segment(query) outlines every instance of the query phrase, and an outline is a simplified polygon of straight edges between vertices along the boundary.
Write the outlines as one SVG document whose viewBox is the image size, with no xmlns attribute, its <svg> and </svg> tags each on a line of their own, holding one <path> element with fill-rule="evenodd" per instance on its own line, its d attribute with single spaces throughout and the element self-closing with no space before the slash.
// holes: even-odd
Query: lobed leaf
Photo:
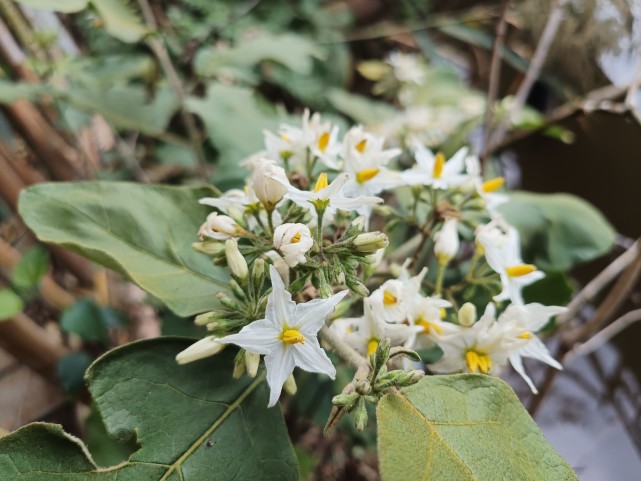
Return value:
<svg viewBox="0 0 641 481">
<path fill-rule="evenodd" d="M 384 481 L 430 480 L 439 481 L 494 481 L 499 479 L 526 481 L 579 481 L 571 468 L 547 442 L 534 421 L 525 410 L 510 387 L 498 378 L 480 375 L 461 374 L 444 376 L 429 376 L 414 385 L 386 395 L 380 401 L 377 409 L 379 458 L 381 475 Z"/>
<path fill-rule="evenodd" d="M 214 295 L 226 286 L 228 275 L 224 269 L 212 265 L 208 257 L 193 250 L 190 245 L 196 240 L 197 231 L 211 209 L 198 204 L 198 198 L 214 195 L 208 187 L 177 187 L 144 185 L 122 182 L 88 182 L 66 183 L 41 183 L 22 191 L 19 202 L 19 210 L 24 220 L 42 241 L 57 244 L 79 253 L 98 263 L 121 272 L 143 288 L 166 303 L 170 308 L 180 315 L 186 316 L 213 309 L 218 305 Z"/>
<path fill-rule="evenodd" d="M 36 422 L 0 439 L 0 476 L 3 481 L 77 481 L 83 479 L 94 479 L 98 481 L 198 481 L 209 480 L 298 481 L 298 471 L 295 454 L 288 437 L 282 414 L 278 408 L 267 408 L 268 390 L 262 374 L 256 380 L 245 377 L 236 381 L 231 376 L 234 354 L 229 349 L 219 355 L 194 364 L 179 366 L 174 359 L 176 354 L 189 345 L 190 339 L 161 338 L 134 343 L 111 351 L 94 363 L 87 373 L 89 388 L 110 435 L 122 440 L 131 440 L 136 435 L 140 448 L 125 462 L 111 468 L 97 468 L 81 441 L 66 433 L 59 426 Z"/>
</svg>

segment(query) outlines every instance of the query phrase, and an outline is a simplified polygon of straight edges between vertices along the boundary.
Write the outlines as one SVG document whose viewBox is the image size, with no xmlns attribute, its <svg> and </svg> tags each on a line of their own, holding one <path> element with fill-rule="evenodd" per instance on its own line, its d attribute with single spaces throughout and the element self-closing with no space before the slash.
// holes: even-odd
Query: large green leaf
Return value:
<svg viewBox="0 0 641 481">
<path fill-rule="evenodd" d="M 198 204 L 198 198 L 214 195 L 208 187 L 176 187 L 145 185 L 122 182 L 81 182 L 76 183 L 50 183 L 37 185 L 22 191 L 19 202 L 19 210 L 24 220 L 42 241 L 64 246 L 101 264 L 119 271 L 146 290 L 163 301 L 178 314 L 186 316 L 212 309 L 218 306 L 214 295 L 226 285 L 227 275 L 222 268 L 213 266 L 208 257 L 193 250 L 190 245 L 195 241 L 198 229 L 211 209 Z"/>
<path fill-rule="evenodd" d="M 77 481 L 91 479 L 98 481 L 202 481 L 207 480 L 298 481 L 295 455 L 279 408 L 267 408 L 268 390 L 262 374 L 256 380 L 246 377 L 236 380 L 232 378 L 234 352 L 230 350 L 203 361 L 180 367 L 173 358 L 192 341 L 173 338 L 162 338 L 136 343 L 113 350 L 94 363 L 87 373 L 89 388 L 110 435 L 124 441 L 136 437 L 140 448 L 130 456 L 128 461 L 110 468 L 97 468 L 80 441 L 62 431 L 59 426 L 41 423 L 29 425 L 0 440 L 0 478 L 4 481 Z"/>
<path fill-rule="evenodd" d="M 547 442 L 535 423 L 527 413 L 510 387 L 498 378 L 479 375 L 462 374 L 445 376 L 429 376 L 414 385 L 383 397 L 377 408 L 380 471 L 384 481 L 491 481 L 500 480 L 537 481 L 566 481 L 578 479 L 569 466 Z"/>
<path fill-rule="evenodd" d="M 564 271 L 581 262 L 589 261 L 606 253 L 612 248 L 616 232 L 599 211 L 584 200 L 569 194 L 542 194 L 517 192 L 510 195 L 510 200 L 499 208 L 507 220 L 520 231 L 524 257 L 544 270 Z"/>
</svg>

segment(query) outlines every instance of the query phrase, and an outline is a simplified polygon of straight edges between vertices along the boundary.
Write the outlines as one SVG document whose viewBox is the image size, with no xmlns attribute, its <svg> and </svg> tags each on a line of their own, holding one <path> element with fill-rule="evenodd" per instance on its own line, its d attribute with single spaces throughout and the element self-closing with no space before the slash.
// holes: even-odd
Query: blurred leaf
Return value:
<svg viewBox="0 0 641 481">
<path fill-rule="evenodd" d="M 397 113 L 396 109 L 389 104 L 379 101 L 372 100 L 366 97 L 350 93 L 340 89 L 330 89 L 327 93 L 328 99 L 334 108 L 340 112 L 348 116 L 357 122 L 369 125 L 389 119 Z"/>
<path fill-rule="evenodd" d="M 521 192 L 510 193 L 510 202 L 501 205 L 499 209 L 508 221 L 517 228 L 520 234 L 524 257 L 541 269 L 555 271 L 566 271 L 578 263 L 588 261 L 607 253 L 612 247 L 616 232 L 599 211 L 585 200 L 569 194 L 540 194 Z"/>
<path fill-rule="evenodd" d="M 87 383 L 109 433 L 121 442 L 136 439 L 141 447 L 125 462 L 108 469 L 97 469 L 80 440 L 66 433 L 57 425 L 36 422 L 0 439 L 0 471 L 5 479 L 41 480 L 46 472 L 46 481 L 96 480 L 101 481 L 133 480 L 138 481 L 201 481 L 216 478 L 221 480 L 284 481 L 298 481 L 298 469 L 281 411 L 278 407 L 267 409 L 268 391 L 263 372 L 256 378 L 232 379 L 234 352 L 228 349 L 216 356 L 194 363 L 182 366 L 175 363 L 175 356 L 190 345 L 191 340 L 160 338 L 135 343 L 112 350 L 97 360 L 86 373 Z"/>
<path fill-rule="evenodd" d="M 416 351 L 420 356 L 422 361 L 427 364 L 434 363 L 441 359 L 443 355 L 443 350 L 437 345 L 432 346 L 434 347 L 429 348 L 417 349 Z"/>
<path fill-rule="evenodd" d="M 315 454 L 309 452 L 302 447 L 297 444 L 294 449 L 296 454 L 299 467 L 299 477 L 301 481 L 303 481 L 312 475 L 319 461 L 314 455 Z"/>
<path fill-rule="evenodd" d="M 193 168 L 198 166 L 198 160 L 196 157 L 192 148 L 187 146 L 168 143 L 163 143 L 155 150 L 155 157 L 160 163 L 168 165 L 176 165 L 188 168 Z"/>
<path fill-rule="evenodd" d="M 76 334 L 85 341 L 93 342 L 97 342 L 105 344 L 108 342 L 108 331 L 104 321 L 100 307 L 93 301 L 89 299 L 80 299 L 62 312 L 60 320 L 60 326 L 63 331 Z"/>
<path fill-rule="evenodd" d="M 214 183 L 220 187 L 225 187 L 242 185 L 243 179 L 248 174 L 247 170 L 239 166 L 239 162 L 251 155 L 263 149 L 263 130 L 274 130 L 278 128 L 279 122 L 276 112 L 263 107 L 251 89 L 235 86 L 220 85 L 211 83 L 208 89 L 206 98 L 202 99 L 192 97 L 188 99 L 186 104 L 188 109 L 201 117 L 205 124 L 209 137 L 209 141 L 220 153 L 218 165 L 214 178 Z"/>
<path fill-rule="evenodd" d="M 491 376 L 462 374 L 429 376 L 414 385 L 386 395 L 380 401 L 377 409 L 380 473 L 384 481 L 430 480 L 493 481 L 498 479 L 526 481 L 574 481 L 578 479 L 569 466 L 550 445 L 509 386 L 499 379 Z"/>
<path fill-rule="evenodd" d="M 323 51 L 314 43 L 306 37 L 291 33 L 279 34 L 281 35 L 264 34 L 241 41 L 238 45 L 227 49 L 223 49 L 219 47 L 209 47 L 198 52 L 195 61 L 196 73 L 202 76 L 213 76 L 229 68 L 235 69 L 252 68 L 262 61 L 269 60 L 276 62 L 295 72 L 305 75 L 311 74 L 313 63 L 313 58 L 323 58 Z"/>
<path fill-rule="evenodd" d="M 7 104 L 12 104 L 21 99 L 34 100 L 41 96 L 43 94 L 49 92 L 49 88 L 47 86 L 39 85 L 32 85 L 24 83 L 9 81 L 10 80 L 0 79 L 0 103 Z"/>
<path fill-rule="evenodd" d="M 109 328 L 121 328 L 127 326 L 128 320 L 123 314 L 109 307 L 101 306 L 100 310 L 103 323 Z"/>
<path fill-rule="evenodd" d="M 203 338 L 207 333 L 205 329 L 194 324 L 193 318 L 186 318 L 180 317 L 169 311 L 165 311 L 159 315 L 163 323 L 161 327 L 163 337 L 164 336 L 179 336 L 195 338 Z"/>
<path fill-rule="evenodd" d="M 199 198 L 215 195 L 209 187 L 173 187 L 114 182 L 78 182 L 74 183 L 48 183 L 36 185 L 22 191 L 19 202 L 19 210 L 23 219 L 42 241 L 61 245 L 101 264 L 120 272 L 161 300 L 180 315 L 188 316 L 218 307 L 215 294 L 226 286 L 227 275 L 224 269 L 212 265 L 206 256 L 192 250 L 191 245 L 197 238 L 198 229 L 211 210 L 197 203 Z"/>
<path fill-rule="evenodd" d="M 96 405 L 92 404 L 90 413 L 85 422 L 85 440 L 89 451 L 96 464 L 101 467 L 106 467 L 115 466 L 125 461 L 139 448 L 136 443 L 133 437 L 127 441 L 119 441 L 109 435 L 102 419 Z"/>
<path fill-rule="evenodd" d="M 92 361 L 92 357 L 84 352 L 74 352 L 60 359 L 57 367 L 58 377 L 64 390 L 69 393 L 74 393 L 81 390 L 85 386 L 84 377 L 85 373 Z"/>
<path fill-rule="evenodd" d="M 74 57 L 61 62 L 55 66 L 56 74 L 66 76 L 75 83 L 82 84 L 85 88 L 106 90 L 116 84 L 125 84 L 134 79 L 146 79 L 156 74 L 156 66 L 151 56 L 139 54 L 111 54 L 98 57 Z"/>
<path fill-rule="evenodd" d="M 36 246 L 25 253 L 22 257 L 12 273 L 12 284 L 18 288 L 25 289 L 31 289 L 36 287 L 39 283 L 42 277 L 48 272 L 50 266 L 48 253 L 42 246 Z"/>
<path fill-rule="evenodd" d="M 569 303 L 575 290 L 575 286 L 571 278 L 565 272 L 546 272 L 546 277 L 524 288 L 523 293 L 524 299 L 526 303 L 537 302 L 546 305 L 551 305 L 564 306 Z"/>
<path fill-rule="evenodd" d="M 128 4 L 127 0 L 91 0 L 92 5 L 96 10 L 104 23 L 105 30 L 111 35 L 119 40 L 128 43 L 134 43 L 150 32 L 148 28 L 144 26 L 137 14 Z"/>
<path fill-rule="evenodd" d="M 89 0 L 63 0 L 65 1 L 57 0 L 17 0 L 15 1 L 30 7 L 55 11 L 63 13 L 73 13 L 81 11 L 87 7 Z"/>
<path fill-rule="evenodd" d="M 21 298 L 11 290 L 7 289 L 0 289 L 0 321 L 9 319 L 22 312 L 24 308 L 24 304 Z"/>
</svg>

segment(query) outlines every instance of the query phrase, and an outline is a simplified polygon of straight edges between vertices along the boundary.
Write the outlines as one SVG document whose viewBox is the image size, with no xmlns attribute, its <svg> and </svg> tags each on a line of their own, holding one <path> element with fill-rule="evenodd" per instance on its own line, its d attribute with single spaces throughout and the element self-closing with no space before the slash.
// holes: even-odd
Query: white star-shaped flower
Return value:
<svg viewBox="0 0 641 481">
<path fill-rule="evenodd" d="M 267 381 L 270 387 L 269 407 L 275 405 L 280 395 L 283 385 L 296 366 L 310 372 L 324 373 L 334 380 L 336 373 L 335 367 L 319 344 L 317 334 L 324 324 L 327 317 L 343 297 L 347 294 L 348 290 L 341 291 L 327 299 L 317 299 L 297 305 L 292 299 L 291 295 L 285 288 L 281 278 L 274 266 L 269 266 L 273 290 L 269 296 L 264 319 L 255 321 L 245 327 L 238 333 L 218 339 L 219 344 L 233 343 L 251 352 L 264 355 L 267 372 Z"/>
<path fill-rule="evenodd" d="M 442 153 L 434 155 L 431 150 L 418 143 L 415 146 L 415 152 L 416 166 L 401 173 L 406 185 L 428 185 L 436 189 L 447 189 L 452 186 L 457 186 L 466 183 L 469 179 L 468 175 L 462 172 L 464 167 L 468 151 L 466 147 L 460 149 L 447 161 Z"/>
</svg>

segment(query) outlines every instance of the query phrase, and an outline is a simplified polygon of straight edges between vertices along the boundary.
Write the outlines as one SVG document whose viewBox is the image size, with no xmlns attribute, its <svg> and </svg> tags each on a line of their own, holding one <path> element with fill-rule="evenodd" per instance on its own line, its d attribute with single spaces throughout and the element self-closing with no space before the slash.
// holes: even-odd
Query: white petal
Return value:
<svg viewBox="0 0 641 481">
<path fill-rule="evenodd" d="M 224 344 L 233 343 L 249 351 L 260 354 L 267 354 L 275 350 L 282 342 L 279 338 L 281 330 L 275 329 L 273 324 L 265 319 L 255 321 L 244 327 L 239 333 L 226 336 L 218 339 L 218 342 Z"/>
<path fill-rule="evenodd" d="M 539 338 L 535 336 L 522 348 L 519 350 L 519 354 L 525 357 L 536 359 L 549 365 L 557 369 L 562 370 L 563 368 L 559 362 L 550 355 L 549 351 L 543 342 Z"/>
<path fill-rule="evenodd" d="M 534 394 L 538 394 L 538 391 L 530 377 L 526 373 L 522 361 L 520 354 L 514 354 L 509 357 L 510 362 L 514 369 L 526 382 Z"/>
<path fill-rule="evenodd" d="M 329 314 L 331 314 L 336 306 L 345 296 L 350 291 L 344 290 L 326 299 L 317 299 L 301 304 L 296 305 L 295 313 L 292 319 L 293 325 L 302 333 L 306 336 L 315 336 L 324 324 Z"/>
<path fill-rule="evenodd" d="M 287 348 L 276 349 L 270 354 L 266 355 L 264 359 L 267 372 L 267 381 L 270 388 L 270 397 L 268 407 L 274 406 L 277 402 L 280 396 L 284 382 L 293 371 L 295 364 L 292 350 Z"/>
<path fill-rule="evenodd" d="M 290 294 L 285 288 L 283 282 L 277 269 L 273 265 L 269 265 L 272 287 L 272 291 L 269 296 L 266 311 L 266 320 L 272 323 L 272 325 L 279 329 L 292 318 L 296 304 L 292 299 Z"/>
<path fill-rule="evenodd" d="M 459 174 L 463 170 L 464 166 L 465 159 L 467 155 L 468 151 L 468 147 L 463 147 L 456 152 L 444 165 L 443 170 L 444 175 L 451 176 L 449 175 Z"/>
<path fill-rule="evenodd" d="M 291 346 L 294 357 L 295 364 L 299 367 L 309 372 L 315 372 L 327 374 L 331 379 L 335 379 L 336 373 L 335 367 L 325 352 L 320 346 L 316 337 L 309 337 L 302 343 Z"/>
</svg>

